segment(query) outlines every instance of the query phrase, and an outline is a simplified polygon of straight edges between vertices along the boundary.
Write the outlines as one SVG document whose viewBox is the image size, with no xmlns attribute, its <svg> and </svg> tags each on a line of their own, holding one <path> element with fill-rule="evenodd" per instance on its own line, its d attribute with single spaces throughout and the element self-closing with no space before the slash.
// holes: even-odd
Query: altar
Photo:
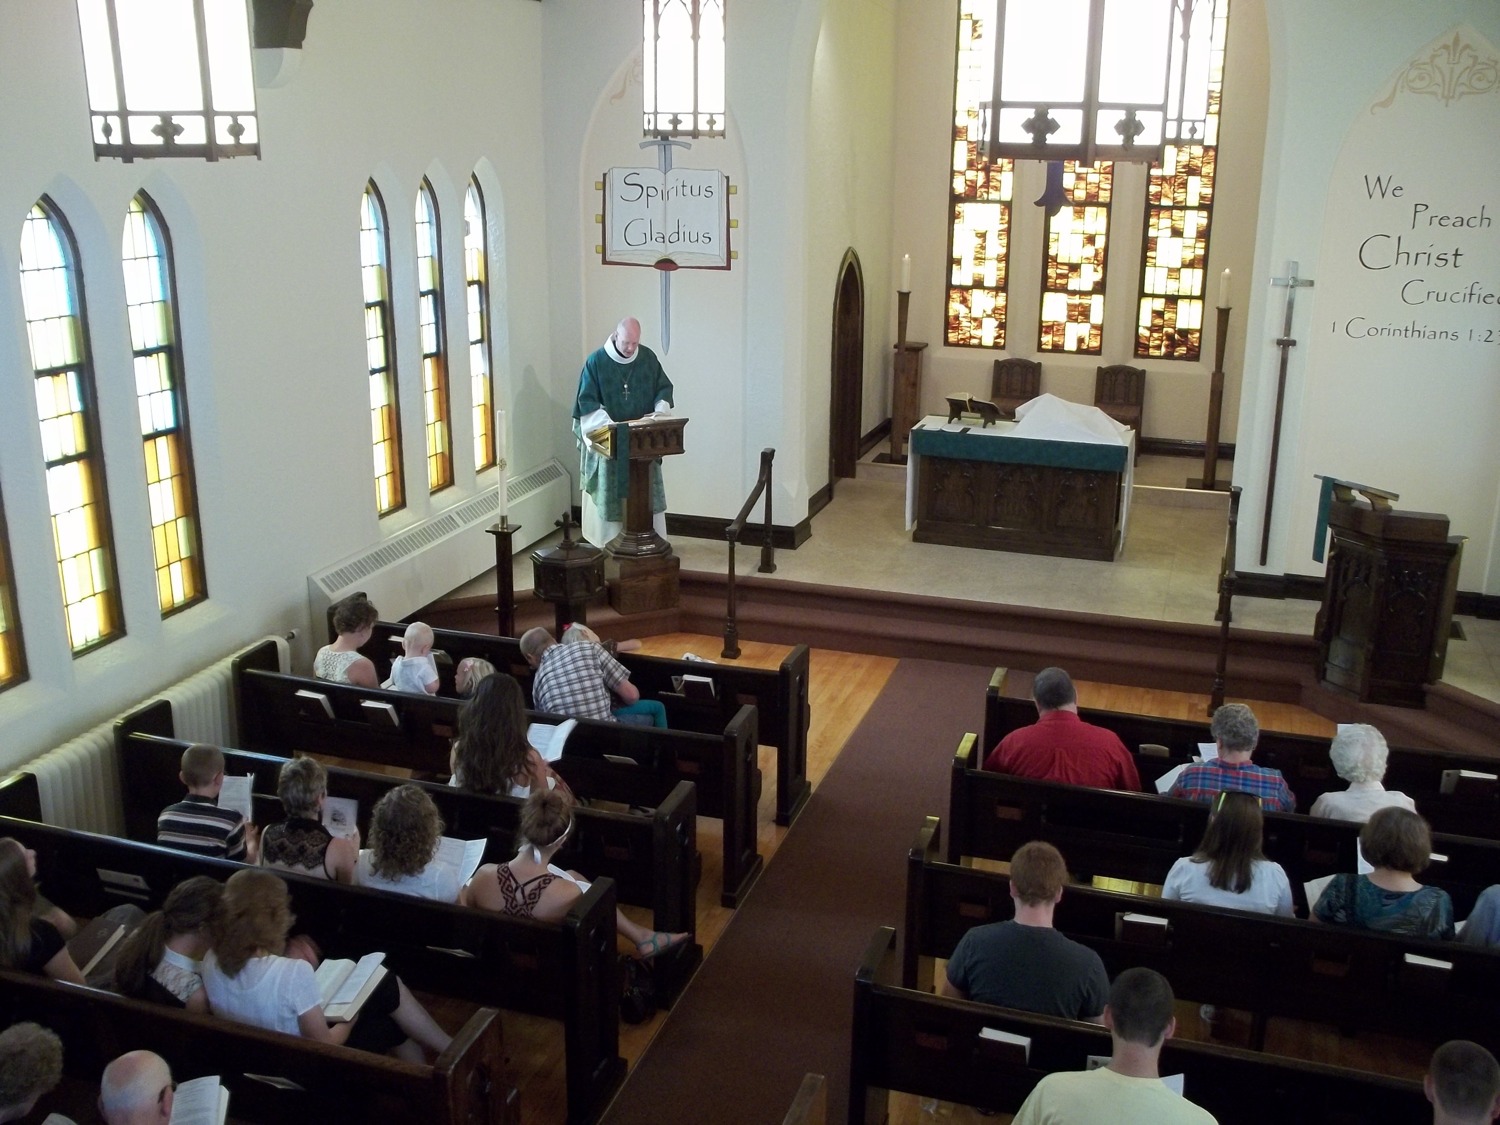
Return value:
<svg viewBox="0 0 1500 1125">
<path fill-rule="evenodd" d="M 912 428 L 907 472 L 906 526 L 917 542 L 1111 561 L 1123 546 L 1129 511 L 1136 433 L 1128 429 L 1114 436 L 1071 440 L 1028 435 L 1024 423 L 1002 422 L 983 427 L 977 422 L 949 422 L 941 415 L 927 415 Z"/>
</svg>

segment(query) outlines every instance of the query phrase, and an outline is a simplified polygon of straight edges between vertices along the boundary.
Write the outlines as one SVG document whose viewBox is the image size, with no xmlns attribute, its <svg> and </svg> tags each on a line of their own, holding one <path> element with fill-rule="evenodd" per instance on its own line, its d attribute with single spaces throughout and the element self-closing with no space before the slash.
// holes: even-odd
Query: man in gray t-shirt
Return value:
<svg viewBox="0 0 1500 1125">
<path fill-rule="evenodd" d="M 1015 919 L 976 927 L 963 936 L 949 961 L 941 992 L 945 995 L 1071 1019 L 1099 1022 L 1109 995 L 1109 980 L 1098 954 L 1053 929 L 1053 913 L 1068 877 L 1064 860 L 1053 845 L 1034 841 L 1024 845 L 1012 856 L 1010 875 L 1011 893 L 1015 906 Z"/>
</svg>

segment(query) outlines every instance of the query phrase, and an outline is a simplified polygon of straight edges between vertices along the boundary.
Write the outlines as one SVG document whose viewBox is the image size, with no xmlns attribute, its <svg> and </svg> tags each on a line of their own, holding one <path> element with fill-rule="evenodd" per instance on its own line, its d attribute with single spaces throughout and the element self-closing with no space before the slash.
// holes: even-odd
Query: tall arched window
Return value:
<svg viewBox="0 0 1500 1125">
<path fill-rule="evenodd" d="M 385 211 L 374 182 L 370 182 L 363 193 L 361 209 L 361 271 L 364 302 L 375 482 L 378 513 L 383 516 L 402 508 L 405 502 L 399 415 L 393 345 L 389 273 L 389 247 Z"/>
<path fill-rule="evenodd" d="M 473 411 L 475 469 L 487 469 L 496 463 L 495 438 L 492 424 L 494 399 L 490 357 L 491 350 L 488 311 L 489 305 L 487 228 L 484 201 L 477 179 L 471 179 L 465 198 L 465 231 L 464 250 L 468 345 Z"/>
<path fill-rule="evenodd" d="M 9 550 L 2 503 L 0 506 L 0 691 L 27 678 L 27 673 L 14 585 L 10 569 Z"/>
<path fill-rule="evenodd" d="M 445 326 L 442 303 L 442 272 L 438 212 L 430 183 L 424 178 L 418 190 L 415 209 L 419 300 L 419 327 L 422 358 L 422 378 L 429 490 L 435 492 L 453 484 L 452 451 Z"/>
<path fill-rule="evenodd" d="M 20 277 L 33 368 L 48 495 L 70 644 L 75 656 L 124 633 L 98 430 L 93 377 L 86 339 L 82 282 L 72 237 L 56 207 L 46 198 L 34 205 L 22 227 Z"/>
<path fill-rule="evenodd" d="M 164 616 L 204 599 L 206 590 L 186 404 L 182 389 L 182 362 L 175 315 L 176 299 L 169 240 L 159 212 L 145 193 L 139 193 L 129 205 L 121 248 L 139 414 L 144 453 L 159 604 Z"/>
</svg>

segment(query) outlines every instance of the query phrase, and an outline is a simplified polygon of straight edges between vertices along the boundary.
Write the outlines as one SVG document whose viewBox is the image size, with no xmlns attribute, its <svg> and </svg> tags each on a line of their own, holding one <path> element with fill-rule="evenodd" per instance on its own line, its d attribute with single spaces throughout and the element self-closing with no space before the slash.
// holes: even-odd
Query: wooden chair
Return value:
<svg viewBox="0 0 1500 1125">
<path fill-rule="evenodd" d="M 1142 429 L 1146 374 L 1144 369 L 1123 365 L 1097 366 L 1094 405 L 1116 420 L 1136 431 L 1135 457 L 1139 458 Z"/>
<path fill-rule="evenodd" d="M 1040 394 L 1041 365 L 1039 361 L 1013 357 L 994 361 L 992 377 L 991 400 L 1008 416 L 1013 417 L 1017 407 Z"/>
</svg>

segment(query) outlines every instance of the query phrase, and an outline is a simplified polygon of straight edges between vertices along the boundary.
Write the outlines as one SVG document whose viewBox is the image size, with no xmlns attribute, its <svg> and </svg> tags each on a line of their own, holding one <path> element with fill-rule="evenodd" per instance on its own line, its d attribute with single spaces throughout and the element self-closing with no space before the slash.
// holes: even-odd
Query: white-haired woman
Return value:
<svg viewBox="0 0 1500 1125">
<path fill-rule="evenodd" d="M 1330 755 L 1335 771 L 1350 784 L 1347 790 L 1324 793 L 1318 797 L 1309 813 L 1313 816 L 1364 823 L 1379 809 L 1389 806 L 1416 812 L 1414 801 L 1403 793 L 1386 790 L 1383 785 L 1388 756 L 1387 742 L 1376 728 L 1367 724 L 1351 724 L 1341 728 L 1332 741 Z"/>
</svg>

